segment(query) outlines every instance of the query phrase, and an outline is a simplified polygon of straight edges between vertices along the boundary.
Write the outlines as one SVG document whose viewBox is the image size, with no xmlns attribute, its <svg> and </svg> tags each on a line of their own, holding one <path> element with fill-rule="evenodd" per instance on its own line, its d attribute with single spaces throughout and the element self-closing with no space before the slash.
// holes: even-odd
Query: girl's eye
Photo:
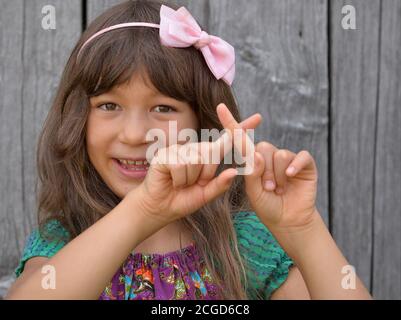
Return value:
<svg viewBox="0 0 401 320">
<path fill-rule="evenodd" d="M 103 104 L 97 107 L 100 108 L 103 110 L 108 111 L 113 111 L 117 106 L 116 104 L 112 103 L 105 103 L 107 104 Z"/>
<path fill-rule="evenodd" d="M 169 106 L 165 105 L 158 105 L 153 109 L 157 111 L 155 112 L 165 113 L 169 113 L 169 111 L 176 111 L 175 109 Z M 99 106 L 98 107 L 105 111 L 113 111 L 119 106 L 113 103 L 106 103 Z"/>
<path fill-rule="evenodd" d="M 164 105 L 161 105 L 157 106 L 153 109 L 158 110 L 156 109 L 160 110 L 162 110 L 158 112 L 165 113 L 169 113 L 168 110 L 175 111 L 175 109 L 169 106 Z"/>
</svg>

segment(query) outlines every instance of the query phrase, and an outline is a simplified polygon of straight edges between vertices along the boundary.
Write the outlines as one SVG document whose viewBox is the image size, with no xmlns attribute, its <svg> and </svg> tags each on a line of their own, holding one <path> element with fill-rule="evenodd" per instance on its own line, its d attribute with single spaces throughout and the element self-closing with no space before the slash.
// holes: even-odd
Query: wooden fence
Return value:
<svg viewBox="0 0 401 320">
<path fill-rule="evenodd" d="M 277 146 L 297 152 L 303 149 L 309 150 L 317 162 L 319 173 L 318 208 L 338 244 L 365 284 L 376 298 L 397 300 L 401 298 L 401 87 L 401 0 L 183 0 L 176 3 L 186 6 L 198 21 L 212 34 L 218 35 L 232 44 L 236 49 L 237 73 L 233 88 L 244 117 L 257 112 L 263 115 L 264 121 L 257 131 L 255 140 L 268 140 Z M 13 280 L 12 273 L 17 264 L 27 236 L 36 225 L 35 182 L 36 177 L 35 154 L 38 135 L 57 88 L 63 68 L 72 49 L 86 25 L 102 11 L 121 1 L 89 0 L 13 0 L 0 0 L 0 275 L 0 297 Z M 49 4 L 55 7 L 56 30 L 42 29 L 42 8 Z M 345 5 L 353 5 L 356 15 L 356 30 L 344 29 L 341 23 L 344 16 L 342 10 Z"/>
</svg>

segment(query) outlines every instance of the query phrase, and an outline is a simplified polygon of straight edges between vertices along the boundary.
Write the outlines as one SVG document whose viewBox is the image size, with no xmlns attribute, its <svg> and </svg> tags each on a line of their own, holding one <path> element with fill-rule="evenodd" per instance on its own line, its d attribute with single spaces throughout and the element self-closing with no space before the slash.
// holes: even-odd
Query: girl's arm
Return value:
<svg viewBox="0 0 401 320">
<path fill-rule="evenodd" d="M 50 259 L 34 258 L 35 263 L 19 277 L 10 290 L 7 299 L 98 299 L 115 273 L 132 250 L 146 238 L 160 229 L 163 225 L 156 222 L 152 224 L 146 222 L 144 211 L 138 204 L 137 198 L 139 194 L 131 192 L 108 214 L 71 241 Z M 55 289 L 43 289 L 41 283 L 46 274 L 41 273 L 41 266 L 44 264 L 54 266 L 56 273 Z"/>
<path fill-rule="evenodd" d="M 334 241 L 316 209 L 316 200 L 318 180 L 317 166 L 311 154 L 307 151 L 303 150 L 296 154 L 286 149 L 279 149 L 274 145 L 266 141 L 261 141 L 255 146 L 247 134 L 243 134 L 241 139 L 234 140 L 235 147 L 249 162 L 250 173 L 244 176 L 246 192 L 251 206 L 265 226 L 272 232 L 276 239 L 298 267 L 306 284 L 312 299 L 371 299 L 370 295 L 356 274 L 352 275 L 342 274 L 344 267 L 349 265 Z M 235 130 L 242 130 L 228 108 L 223 103 L 217 107 L 217 113 L 223 127 L 232 133 L 235 138 Z M 299 276 L 292 276 L 290 287 L 296 286 L 303 286 Z M 353 275 L 355 279 L 355 288 L 348 288 L 347 277 L 352 281 Z M 303 296 L 307 295 L 303 289 Z"/>
<path fill-rule="evenodd" d="M 284 283 L 275 293 L 275 297 L 297 298 L 304 299 L 301 297 L 291 296 L 291 292 L 284 292 L 286 287 L 294 287 L 299 288 L 303 293 L 306 283 L 311 299 L 373 299 L 356 274 L 350 274 L 348 268 L 342 273 L 343 267 L 349 264 L 337 246 L 334 240 L 331 236 L 319 213 L 317 211 L 314 217 L 314 223 L 306 230 L 289 231 L 287 230 L 271 230 L 279 243 L 292 259 L 297 266 L 302 276 L 288 277 L 287 281 L 292 281 L 292 283 Z M 351 277 L 355 277 L 355 288 L 352 287 L 353 282 Z"/>
<path fill-rule="evenodd" d="M 283 284 L 272 293 L 270 297 L 271 300 L 309 300 L 311 299 L 308 288 L 299 270 L 296 266 L 291 266 L 287 277 Z"/>
</svg>

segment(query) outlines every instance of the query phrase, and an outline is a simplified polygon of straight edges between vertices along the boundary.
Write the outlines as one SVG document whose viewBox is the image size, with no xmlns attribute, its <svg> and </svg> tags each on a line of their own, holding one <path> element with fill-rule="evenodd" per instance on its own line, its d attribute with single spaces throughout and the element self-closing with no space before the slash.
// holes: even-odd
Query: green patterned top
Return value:
<svg viewBox="0 0 401 320">
<path fill-rule="evenodd" d="M 270 232 L 260 220 L 254 212 L 240 212 L 234 215 L 234 226 L 237 236 L 239 251 L 245 261 L 247 274 L 248 284 L 252 287 L 248 291 L 248 295 L 249 299 L 270 299 L 271 295 L 286 279 L 293 262 L 289 256 L 284 251 Z M 36 256 L 51 257 L 55 255 L 62 247 L 66 245 L 69 234 L 61 225 L 58 221 L 54 220 L 45 225 L 51 235 L 54 235 L 54 240 L 50 241 L 43 238 L 36 228 L 28 238 L 19 264 L 15 271 L 17 277 L 22 273 L 25 264 L 28 259 Z M 133 297 L 137 295 L 131 292 L 130 296 L 126 291 L 125 298 Z M 142 258 L 141 254 L 137 252 L 136 257 Z M 210 289 L 212 287 L 206 285 L 204 290 Z M 195 297 L 202 296 L 199 292 Z M 202 288 L 202 283 L 196 287 Z M 201 272 L 201 278 L 204 279 Z M 127 289 L 126 283 L 124 288 Z"/>
</svg>

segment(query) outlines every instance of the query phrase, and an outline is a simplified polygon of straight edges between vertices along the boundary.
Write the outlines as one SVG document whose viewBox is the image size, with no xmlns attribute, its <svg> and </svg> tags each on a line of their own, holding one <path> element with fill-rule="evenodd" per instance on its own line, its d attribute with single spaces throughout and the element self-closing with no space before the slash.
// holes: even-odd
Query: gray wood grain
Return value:
<svg viewBox="0 0 401 320">
<path fill-rule="evenodd" d="M 331 150 L 332 172 L 331 183 L 332 213 L 332 232 L 339 246 L 351 265 L 355 266 L 356 271 L 366 286 L 370 286 L 372 247 L 372 216 L 373 212 L 372 201 L 374 194 L 373 190 L 375 125 L 378 76 L 378 56 L 380 17 L 380 2 L 373 0 L 332 1 L 331 10 L 331 115 L 331 123 L 332 145 Z M 344 4 L 354 5 L 356 12 L 357 30 L 344 30 L 341 25 L 342 14 L 341 9 Z"/>
<path fill-rule="evenodd" d="M 328 147 L 327 143 L 328 129 L 328 79 L 327 56 L 328 50 L 327 41 L 327 5 L 325 1 L 288 1 L 262 0 L 236 1 L 235 6 L 231 0 L 210 1 L 210 11 L 209 32 L 222 37 L 236 48 L 236 78 L 233 84 L 233 89 L 241 110 L 242 118 L 258 112 L 263 116 L 263 123 L 255 132 L 255 142 L 266 140 L 279 147 L 298 152 L 304 149 L 309 151 L 316 160 L 319 172 L 319 178 L 317 207 L 327 224 L 328 220 Z"/>
<path fill-rule="evenodd" d="M 207 17 L 206 17 L 208 10 L 207 11 L 208 1 L 206 0 L 199 0 L 195 1 L 187 0 L 171 0 L 168 2 L 177 5 L 184 6 L 190 11 L 192 15 L 196 16 L 198 22 L 203 25 L 207 21 Z M 121 3 L 126 1 L 116 0 L 87 0 L 87 20 L 89 23 L 100 14 L 111 7 L 117 4 Z"/>
<path fill-rule="evenodd" d="M 106 10 L 115 5 L 123 2 L 125 1 L 117 0 L 86 0 L 87 6 L 87 23 L 88 25 L 98 16 Z"/>
<path fill-rule="evenodd" d="M 45 117 L 49 109 L 64 66 L 72 48 L 80 35 L 82 22 L 81 15 L 81 0 L 73 0 L 68 2 L 59 0 L 12 1 L 0 0 L 0 77 L 0 177 L 0 224 L 1 228 L 0 239 L 0 276 L 12 273 L 18 262 L 27 236 L 36 224 L 37 217 L 35 195 L 36 173 L 36 160 L 35 156 L 37 139 Z M 54 5 L 56 12 L 56 30 L 46 30 L 42 29 L 42 7 L 49 4 Z"/>
<path fill-rule="evenodd" d="M 23 23 L 24 6 L 22 1 L 11 2 L 7 1 L 1 1 L 0 22 L 0 46 L 1 50 L 0 69 L 1 78 L 0 85 L 0 172 L 1 179 L 0 198 L 0 223 L 1 227 L 0 240 L 2 248 L 0 252 L 0 275 L 8 273 L 13 265 L 17 261 L 21 246 L 20 242 L 31 224 L 30 217 L 25 216 L 24 207 L 22 163 L 22 148 L 21 125 L 23 108 L 22 103 L 22 88 L 23 69 L 21 63 L 21 57 L 23 49 L 22 37 L 24 32 Z"/>
<path fill-rule="evenodd" d="M 375 154 L 375 179 L 374 208 L 373 267 L 372 271 L 374 296 L 379 299 L 401 299 L 401 182 L 401 74 L 401 2 L 397 0 L 387 0 L 382 3 L 380 62 L 380 78 L 378 106 L 376 121 L 377 130 Z"/>
</svg>

